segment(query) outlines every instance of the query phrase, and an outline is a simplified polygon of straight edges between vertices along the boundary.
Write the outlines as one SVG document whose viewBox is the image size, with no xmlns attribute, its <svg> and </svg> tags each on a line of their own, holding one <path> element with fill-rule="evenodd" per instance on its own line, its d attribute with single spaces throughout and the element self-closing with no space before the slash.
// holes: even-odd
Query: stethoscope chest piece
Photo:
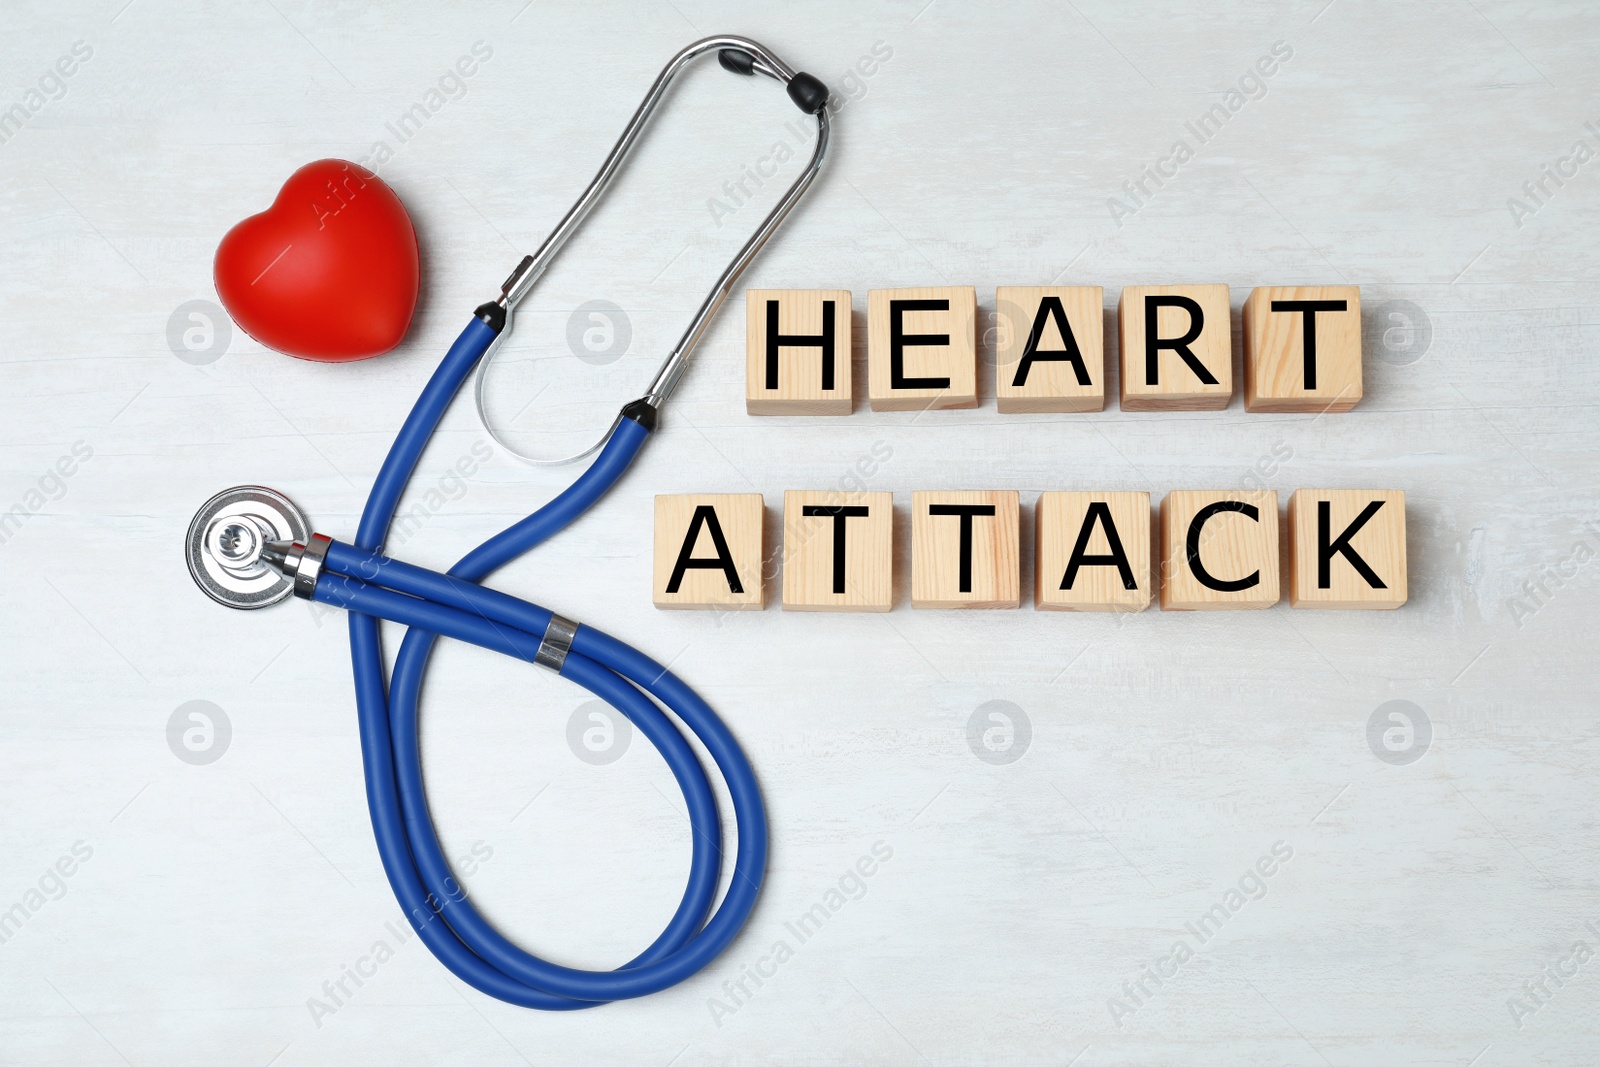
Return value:
<svg viewBox="0 0 1600 1067">
<path fill-rule="evenodd" d="M 282 494 L 262 486 L 237 486 L 218 493 L 201 507 L 190 524 L 185 541 L 186 564 L 195 582 L 211 599 L 231 608 L 251 609 L 274 605 L 291 595 L 295 581 L 261 557 L 270 542 L 306 542 L 311 529 L 302 511 Z"/>
</svg>

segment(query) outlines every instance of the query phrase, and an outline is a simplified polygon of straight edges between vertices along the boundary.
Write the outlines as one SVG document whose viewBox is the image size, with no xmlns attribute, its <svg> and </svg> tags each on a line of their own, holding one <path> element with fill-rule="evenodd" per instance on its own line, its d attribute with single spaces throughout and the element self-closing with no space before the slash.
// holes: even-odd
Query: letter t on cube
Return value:
<svg viewBox="0 0 1600 1067">
<path fill-rule="evenodd" d="M 1358 286 L 1322 286 L 1318 287 L 1262 287 L 1254 289 L 1243 307 L 1245 355 L 1245 404 L 1249 412 L 1345 412 L 1359 403 L 1363 394 L 1361 316 Z"/>
<path fill-rule="evenodd" d="M 892 608 L 893 538 L 893 498 L 890 492 L 790 491 L 784 494 L 784 537 L 782 567 L 782 605 L 785 610 L 826 611 L 888 611 Z"/>
<path fill-rule="evenodd" d="M 913 608 L 1016 608 L 1020 606 L 1019 497 L 1016 491 L 919 491 L 913 493 L 912 536 L 913 563 L 912 602 Z"/>
</svg>

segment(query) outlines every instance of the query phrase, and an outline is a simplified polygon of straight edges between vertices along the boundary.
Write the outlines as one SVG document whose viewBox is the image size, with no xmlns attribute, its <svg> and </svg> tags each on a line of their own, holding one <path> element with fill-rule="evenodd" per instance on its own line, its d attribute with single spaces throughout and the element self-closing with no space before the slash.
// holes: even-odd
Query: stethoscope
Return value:
<svg viewBox="0 0 1600 1067">
<path fill-rule="evenodd" d="M 697 973 L 727 947 L 755 906 L 768 849 L 766 812 L 752 768 L 731 732 L 699 696 L 665 667 L 606 633 L 478 583 L 565 528 L 614 486 L 639 452 L 698 343 L 735 281 L 808 189 L 820 168 L 828 143 L 827 88 L 810 74 L 795 72 L 761 44 L 740 36 L 717 36 L 694 42 L 664 67 L 587 189 L 536 252 L 520 261 L 494 301 L 481 305 L 433 374 L 402 427 L 374 482 L 353 543 L 314 533 L 291 500 L 259 486 L 235 487 L 207 501 L 189 527 L 185 548 L 190 572 L 207 595 L 232 608 L 257 608 L 296 596 L 347 609 L 369 810 L 386 875 L 406 916 L 431 951 L 458 977 L 490 996 L 528 1007 L 565 1011 L 658 992 Z M 607 189 L 674 78 L 691 61 L 713 50 L 730 72 L 765 75 L 783 82 L 792 101 L 819 122 L 816 147 L 806 168 L 726 268 L 641 398 L 626 404 L 595 445 L 561 463 L 600 453 L 570 486 L 539 510 L 485 541 L 444 574 L 388 558 L 380 552 L 403 492 L 431 435 L 466 378 L 506 333 L 512 312 Z M 429 812 L 420 763 L 418 696 L 430 651 L 440 635 L 549 667 L 621 711 L 662 755 L 682 789 L 692 826 L 691 868 L 683 900 L 651 946 L 614 972 L 562 967 L 528 953 L 497 932 L 474 907 L 451 871 Z M 726 893 L 712 911 L 722 868 L 721 825 L 711 785 L 687 738 L 655 701 L 671 710 L 704 746 L 726 782 L 737 821 L 736 857 Z M 390 676 L 386 679 L 378 626 L 382 618 L 408 627 Z M 484 374 L 480 369 L 476 397 L 483 412 Z"/>
</svg>

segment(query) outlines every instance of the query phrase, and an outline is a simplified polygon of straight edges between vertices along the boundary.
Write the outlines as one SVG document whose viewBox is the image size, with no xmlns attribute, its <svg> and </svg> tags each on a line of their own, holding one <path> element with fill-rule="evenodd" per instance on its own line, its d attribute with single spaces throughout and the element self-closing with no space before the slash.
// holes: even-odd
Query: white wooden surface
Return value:
<svg viewBox="0 0 1600 1067">
<path fill-rule="evenodd" d="M 9 3 L 0 19 L 1 105 L 17 100 L 81 40 L 93 54 L 0 150 L 0 505 L 11 509 L 77 441 L 93 452 L 0 548 L 0 910 L 21 902 L 25 921 L 0 946 L 0 1061 L 36 1064 L 592 1063 L 1575 1064 L 1600 1060 L 1600 912 L 1596 873 L 1595 549 L 1599 161 L 1585 165 L 1519 226 L 1505 201 L 1593 132 L 1599 12 L 1578 0 L 1012 6 L 662 4 L 242 5 Z M 759 771 L 772 814 L 773 859 L 758 913 L 725 957 L 695 980 L 644 1001 L 558 1016 L 513 1009 L 462 987 L 411 939 L 328 1016 L 308 1005 L 400 923 L 368 830 L 343 625 L 297 604 L 246 615 L 212 605 L 187 580 L 179 543 L 194 508 L 217 488 L 258 481 L 290 493 L 329 534 L 346 536 L 400 416 L 470 311 L 565 210 L 668 55 L 699 35 L 752 34 L 841 91 L 834 155 L 814 194 L 746 276 L 749 286 L 851 288 L 860 320 L 869 287 L 974 283 L 987 315 L 996 284 L 1093 283 L 1226 281 L 1236 309 L 1254 284 L 1359 283 L 1367 311 L 1408 300 L 1427 318 L 1427 352 L 1400 320 L 1370 323 L 1366 400 L 1350 415 L 1128 414 L 999 417 L 989 383 L 978 410 L 806 420 L 744 415 L 739 304 L 725 309 L 637 468 L 602 507 L 495 583 L 627 638 L 675 667 L 732 722 Z M 897 611 L 880 616 L 679 613 L 649 607 L 650 511 L 654 492 L 764 492 L 773 530 L 784 489 L 832 487 L 877 449 L 871 489 L 998 488 L 1037 491 L 1263 485 L 1397 487 L 1409 494 L 1411 602 L 1397 613 L 1053 614 L 912 612 L 903 547 Z M 425 752 L 438 822 L 477 900 L 518 941 L 562 961 L 609 967 L 631 956 L 671 914 L 687 865 L 688 829 L 668 772 L 641 740 L 607 766 L 582 762 L 565 740 L 579 692 L 536 670 L 452 645 L 436 654 L 426 695 Z M 720 221 L 706 201 L 802 126 L 781 94 L 704 65 L 688 76 L 616 191 L 521 315 L 496 378 L 496 415 L 549 444 L 636 393 L 719 268 L 798 164 Z M 184 301 L 213 299 L 209 258 L 227 226 L 264 205 L 294 166 L 329 155 L 359 158 L 479 40 L 493 55 L 382 169 L 417 221 L 425 265 L 423 306 L 402 349 L 358 366 L 313 366 L 264 351 L 237 331 L 215 363 L 177 359 L 165 331 Z M 446 472 L 484 436 L 458 403 L 415 484 L 443 490 L 399 555 L 437 567 L 549 497 L 571 472 L 525 469 L 496 454 L 459 487 Z M 1118 227 L 1106 204 L 1280 40 L 1294 55 L 1144 207 Z M 593 298 L 619 305 L 633 333 L 626 358 L 597 370 L 567 350 L 569 313 Z M 233 733 L 220 759 L 192 766 L 168 748 L 168 719 L 197 698 L 223 708 Z M 1376 758 L 1367 720 L 1388 700 L 1412 701 L 1431 722 L 1431 748 L 1409 765 Z M 1203 947 L 1186 930 L 1279 842 L 1293 854 Z M 803 945 L 787 929 L 880 842 L 893 856 Z M 990 700 L 1022 709 L 1009 764 L 975 757 L 967 723 Z M 1138 1005 L 1123 990 L 1183 938 L 1196 953 Z M 783 939 L 795 950 L 742 1004 L 725 990 Z M 1536 1004 L 1523 987 L 1559 961 L 1579 972 Z M 93 854 L 59 884 L 44 873 L 78 842 Z M 1541 575 L 1549 594 L 1530 616 L 1512 604 Z M 847 85 L 843 75 L 875 46 L 892 55 Z"/>
</svg>

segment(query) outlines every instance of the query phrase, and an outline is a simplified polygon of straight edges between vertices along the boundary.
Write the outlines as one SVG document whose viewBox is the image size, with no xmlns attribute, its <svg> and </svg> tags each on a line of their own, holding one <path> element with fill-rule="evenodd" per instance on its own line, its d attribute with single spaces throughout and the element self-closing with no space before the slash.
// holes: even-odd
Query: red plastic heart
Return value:
<svg viewBox="0 0 1600 1067">
<path fill-rule="evenodd" d="M 236 224 L 221 240 L 214 263 L 214 280 L 220 300 L 239 327 L 263 345 L 296 357 L 325 362 L 346 362 L 379 355 L 397 346 L 408 329 L 418 298 L 420 277 L 419 256 L 414 228 L 399 197 L 373 173 L 343 160 L 325 159 L 301 167 L 285 182 L 271 207 Z"/>
</svg>

